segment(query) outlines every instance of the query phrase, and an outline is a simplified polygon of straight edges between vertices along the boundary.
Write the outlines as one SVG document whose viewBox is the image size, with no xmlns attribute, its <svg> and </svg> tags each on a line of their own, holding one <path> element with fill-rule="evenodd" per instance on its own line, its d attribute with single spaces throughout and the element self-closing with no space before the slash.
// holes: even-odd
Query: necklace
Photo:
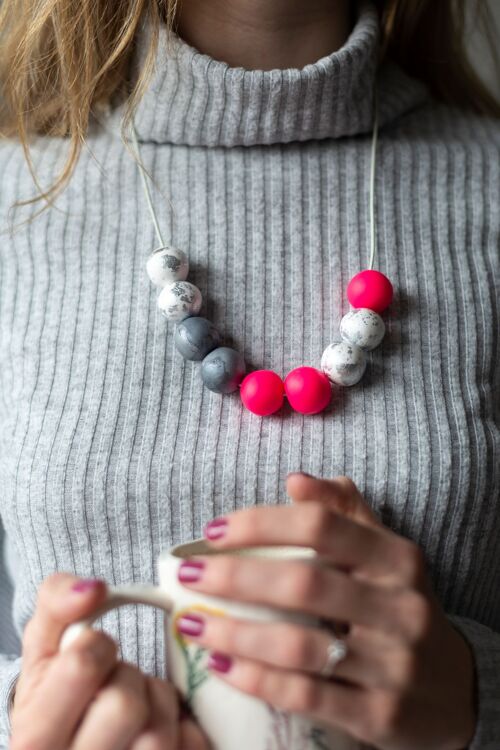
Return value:
<svg viewBox="0 0 500 750">
<path fill-rule="evenodd" d="M 241 399 L 247 409 L 260 416 L 270 415 L 280 409 L 286 396 L 292 408 L 303 414 L 314 414 L 323 411 L 331 400 L 332 386 L 350 386 L 359 382 L 366 369 L 366 353 L 379 345 L 385 335 L 385 325 L 380 313 L 388 307 L 393 297 L 393 287 L 388 278 L 373 267 L 376 248 L 376 234 L 374 200 L 378 125 L 378 103 L 375 89 L 373 129 L 372 133 L 369 204 L 370 228 L 370 259 L 368 268 L 355 275 L 347 285 L 347 297 L 352 308 L 342 319 L 340 325 L 340 340 L 327 346 L 323 353 L 319 369 L 308 366 L 301 366 L 291 371 L 284 380 L 273 370 L 257 370 L 245 375 L 246 367 L 242 355 L 234 349 L 223 345 L 219 332 L 209 320 L 199 316 L 202 303 L 201 291 L 188 280 L 189 262 L 187 253 L 164 242 L 146 177 L 147 173 L 141 161 L 138 138 L 134 122 L 132 120 L 132 137 L 145 195 L 159 244 L 147 260 L 146 269 L 152 283 L 161 289 L 158 299 L 158 306 L 165 317 L 176 324 L 174 338 L 176 348 L 185 359 L 201 362 L 200 372 L 204 385 L 215 393 L 228 394 L 239 389 Z"/>
</svg>

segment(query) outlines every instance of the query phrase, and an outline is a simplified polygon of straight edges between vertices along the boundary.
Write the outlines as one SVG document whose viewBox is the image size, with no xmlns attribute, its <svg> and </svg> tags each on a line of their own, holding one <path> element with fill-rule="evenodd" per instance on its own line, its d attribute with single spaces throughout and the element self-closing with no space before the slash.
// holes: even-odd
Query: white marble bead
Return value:
<svg viewBox="0 0 500 750">
<path fill-rule="evenodd" d="M 189 282 L 185 281 L 179 281 L 163 288 L 158 297 L 158 305 L 165 318 L 178 323 L 188 317 L 199 314 L 202 302 L 202 296 L 200 291 L 196 286 Z"/>
<path fill-rule="evenodd" d="M 146 267 L 148 275 L 153 284 L 159 287 L 163 287 L 176 281 L 183 281 L 187 278 L 189 271 L 189 263 L 188 258 L 185 252 L 169 246 L 165 246 L 154 251 L 147 260 Z"/>
<path fill-rule="evenodd" d="M 349 311 L 342 319 L 340 325 L 340 334 L 343 341 L 356 345 L 365 351 L 372 350 L 381 343 L 385 333 L 385 325 L 383 320 L 379 314 L 372 310 L 367 308 L 359 308 Z"/>
<path fill-rule="evenodd" d="M 363 350 L 356 345 L 345 342 L 336 342 L 328 346 L 324 351 L 321 360 L 321 369 L 333 383 L 344 386 L 350 386 L 356 384 L 362 377 L 366 368 L 366 356 Z"/>
</svg>

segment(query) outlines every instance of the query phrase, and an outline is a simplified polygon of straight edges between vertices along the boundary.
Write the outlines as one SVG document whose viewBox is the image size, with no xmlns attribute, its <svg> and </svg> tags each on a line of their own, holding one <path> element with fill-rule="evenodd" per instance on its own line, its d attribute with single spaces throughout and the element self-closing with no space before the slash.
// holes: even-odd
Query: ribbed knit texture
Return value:
<svg viewBox="0 0 500 750">
<path fill-rule="evenodd" d="M 156 244 L 136 165 L 118 137 L 121 109 L 93 127 L 70 184 L 52 208 L 8 235 L 9 206 L 36 193 L 18 143 L 0 144 L 0 218 L 5 232 L 0 243 L 0 510 L 16 557 L 14 614 L 19 631 L 32 613 L 39 582 L 57 569 L 119 582 L 156 580 L 155 560 L 161 549 L 200 535 L 205 521 L 238 507 L 289 502 L 283 489 L 286 473 L 301 469 L 321 476 L 350 475 L 386 525 L 422 545 L 438 597 L 473 646 L 477 661 L 480 718 L 472 749 L 492 749 L 500 746 L 500 585 L 498 295 L 500 215 L 500 124 L 435 103 L 422 85 L 391 64 L 383 64 L 377 78 L 381 118 L 376 194 L 378 253 L 375 266 L 392 279 L 396 298 L 385 315 L 387 337 L 370 355 L 366 374 L 357 387 L 335 390 L 331 409 L 307 418 L 285 407 L 282 413 L 262 419 L 245 410 L 236 394 L 221 397 L 203 388 L 197 364 L 185 362 L 173 346 L 173 329 L 156 309 L 156 292 L 145 273 L 145 261 Z M 204 294 L 203 312 L 245 356 L 249 368 L 271 368 L 283 375 L 300 364 L 318 366 L 324 347 L 337 338 L 340 318 L 350 309 L 344 292 L 350 278 L 367 265 L 369 254 L 368 192 L 373 79 L 378 40 L 375 10 L 366 4 L 344 48 L 299 70 L 247 71 L 209 58 L 177 38 L 168 52 L 163 31 L 155 75 L 136 115 L 142 156 L 157 185 L 154 196 L 165 237 L 190 255 L 192 280 Z M 124 657 L 148 671 L 163 674 L 162 616 L 147 608 L 108 614 L 105 625 L 122 643 Z M 66 142 L 39 138 L 32 147 L 37 176 L 48 187 L 65 157 Z M 5 658 L 0 685 L 5 696 L 18 666 Z M 37 210 L 39 205 L 16 209 L 11 218 L 17 225 Z M 2 719 L 4 743 L 8 732 L 5 710 Z"/>
<path fill-rule="evenodd" d="M 10 578 L 7 572 L 7 562 L 5 558 L 4 541 L 4 531 L 0 524 L 0 654 L 5 652 L 15 654 L 19 652 L 20 648 L 20 644 L 14 629 L 11 616 L 12 604 L 12 587 Z"/>
</svg>

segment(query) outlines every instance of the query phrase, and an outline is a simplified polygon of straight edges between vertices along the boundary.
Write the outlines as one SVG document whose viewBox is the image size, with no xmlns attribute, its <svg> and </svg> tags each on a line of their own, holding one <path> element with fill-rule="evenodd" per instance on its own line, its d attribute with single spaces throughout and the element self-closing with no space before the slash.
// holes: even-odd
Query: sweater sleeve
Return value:
<svg viewBox="0 0 500 750">
<path fill-rule="evenodd" d="M 8 711 L 13 689 L 20 671 L 20 644 L 12 620 L 12 587 L 7 564 L 5 544 L 6 538 L 0 521 L 0 750 L 8 747 L 10 730 L 9 715 Z"/>
<path fill-rule="evenodd" d="M 0 749 L 4 750 L 8 749 L 10 732 L 9 709 L 12 692 L 20 672 L 21 658 L 16 656 L 0 655 Z"/>
<path fill-rule="evenodd" d="M 497 750 L 500 746 L 500 634 L 472 619 L 456 615 L 448 615 L 448 618 L 469 644 L 474 655 L 476 680 L 475 691 L 477 722 L 474 735 L 467 750 Z"/>
</svg>

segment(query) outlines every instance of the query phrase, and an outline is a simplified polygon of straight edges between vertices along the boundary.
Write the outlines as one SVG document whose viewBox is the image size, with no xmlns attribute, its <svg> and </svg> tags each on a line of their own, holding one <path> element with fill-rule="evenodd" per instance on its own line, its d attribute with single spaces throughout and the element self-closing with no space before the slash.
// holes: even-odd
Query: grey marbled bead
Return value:
<svg viewBox="0 0 500 750">
<path fill-rule="evenodd" d="M 200 291 L 196 286 L 189 282 L 185 281 L 179 281 L 164 287 L 160 293 L 158 299 L 158 305 L 163 314 L 170 320 L 175 322 L 179 322 L 190 316 L 197 315 L 201 307 L 202 301 L 202 296 Z"/>
<path fill-rule="evenodd" d="M 356 384 L 362 377 L 366 368 L 366 356 L 363 350 L 356 345 L 345 342 L 337 342 L 330 345 L 324 350 L 321 361 L 321 369 L 333 383 L 344 386 L 350 386 Z"/>
<path fill-rule="evenodd" d="M 219 347 L 210 352 L 203 360 L 201 364 L 201 375 L 204 385 L 209 389 L 217 393 L 230 393 L 236 390 L 244 377 L 246 369 L 245 361 L 240 353 L 233 349 L 228 347 Z"/>
<path fill-rule="evenodd" d="M 187 254 L 183 251 L 169 246 L 165 246 L 154 251 L 147 260 L 146 267 L 148 275 L 152 283 L 159 287 L 163 287 L 176 281 L 183 281 L 187 278 L 189 270 L 189 264 Z"/>
<path fill-rule="evenodd" d="M 372 310 L 367 308 L 360 308 L 351 311 L 344 315 L 340 324 L 340 334 L 342 339 L 346 342 L 355 344 L 366 351 L 372 350 L 379 345 L 383 338 L 385 333 L 385 325 L 383 320 L 379 314 Z"/>
<path fill-rule="evenodd" d="M 220 336 L 214 325 L 208 319 L 201 317 L 188 317 L 177 325 L 174 336 L 174 340 L 176 347 L 180 353 L 186 360 L 199 361 L 203 360 L 205 356 L 220 344 Z"/>
</svg>

